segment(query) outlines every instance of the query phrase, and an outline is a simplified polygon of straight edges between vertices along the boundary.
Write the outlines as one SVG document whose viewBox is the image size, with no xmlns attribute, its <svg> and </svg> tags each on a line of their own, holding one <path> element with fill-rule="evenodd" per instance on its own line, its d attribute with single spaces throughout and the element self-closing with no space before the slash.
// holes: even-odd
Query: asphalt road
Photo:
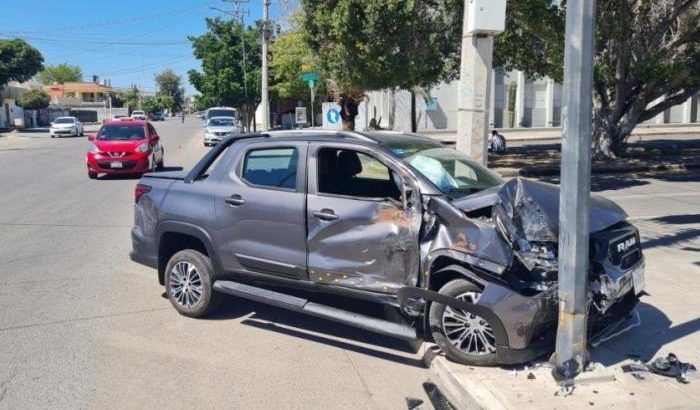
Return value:
<svg viewBox="0 0 700 410">
<path fill-rule="evenodd" d="M 408 344 L 251 302 L 230 299 L 218 315 L 208 320 L 193 320 L 178 315 L 163 296 L 154 271 L 129 261 L 130 233 L 133 217 L 133 194 L 136 178 L 87 179 L 84 155 L 87 144 L 86 138 L 49 139 L 47 134 L 33 133 L 0 137 L 0 386 L 0 409 L 75 408 L 201 408 L 404 409 L 406 396 L 426 399 L 421 384 L 431 376 L 414 349 Z M 617 176 L 595 178 L 593 188 L 621 204 L 640 225 L 647 249 L 649 297 L 641 316 L 653 318 L 656 325 L 638 330 L 631 342 L 651 353 L 672 345 L 684 359 L 700 361 L 697 336 L 700 286 L 700 179 L 696 174 L 638 179 Z M 178 119 L 155 124 L 163 140 L 167 167 L 189 167 L 208 150 L 201 145 L 201 121 L 190 118 L 183 126 Z M 628 344 L 604 346 L 602 353 L 625 354 Z M 661 342 L 652 346 L 647 334 Z"/>
</svg>

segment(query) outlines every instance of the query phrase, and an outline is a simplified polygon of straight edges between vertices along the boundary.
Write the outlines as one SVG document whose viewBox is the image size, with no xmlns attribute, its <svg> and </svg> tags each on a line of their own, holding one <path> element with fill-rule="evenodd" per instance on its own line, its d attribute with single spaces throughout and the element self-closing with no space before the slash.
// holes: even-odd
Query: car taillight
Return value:
<svg viewBox="0 0 700 410">
<path fill-rule="evenodd" d="M 138 203 L 139 200 L 142 195 L 151 191 L 151 187 L 147 185 L 141 184 L 137 184 L 136 188 L 135 189 L 135 203 Z"/>
</svg>

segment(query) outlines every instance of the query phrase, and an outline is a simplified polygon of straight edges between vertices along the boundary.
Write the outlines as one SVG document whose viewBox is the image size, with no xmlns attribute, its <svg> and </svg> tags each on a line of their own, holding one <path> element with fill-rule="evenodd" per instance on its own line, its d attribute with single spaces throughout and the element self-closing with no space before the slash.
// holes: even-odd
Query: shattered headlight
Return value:
<svg viewBox="0 0 700 410">
<path fill-rule="evenodd" d="M 549 242 L 529 242 L 525 240 L 518 240 L 518 249 L 515 253 L 528 270 L 540 270 L 551 271 L 558 270 L 557 244 Z"/>
</svg>

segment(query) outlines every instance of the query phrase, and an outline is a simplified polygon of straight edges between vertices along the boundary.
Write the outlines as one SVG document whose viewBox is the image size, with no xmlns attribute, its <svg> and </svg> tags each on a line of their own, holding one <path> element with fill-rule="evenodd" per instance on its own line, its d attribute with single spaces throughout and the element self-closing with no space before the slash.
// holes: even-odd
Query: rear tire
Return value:
<svg viewBox="0 0 700 410">
<path fill-rule="evenodd" d="M 433 339 L 449 359 L 458 363 L 477 366 L 492 366 L 497 364 L 497 358 L 492 326 L 485 319 L 475 315 L 437 303 L 432 303 L 429 312 L 429 324 Z M 475 303 L 482 291 L 480 287 L 464 279 L 456 279 L 447 283 L 440 289 L 439 293 L 464 300 L 471 303 Z"/>
<path fill-rule="evenodd" d="M 215 292 L 213 288 L 214 272 L 210 259 L 196 250 L 188 249 L 175 253 L 168 262 L 165 271 L 165 284 L 167 296 L 174 308 L 182 315 L 194 318 L 203 317 L 212 312 L 218 307 L 222 299 L 221 295 Z"/>
</svg>

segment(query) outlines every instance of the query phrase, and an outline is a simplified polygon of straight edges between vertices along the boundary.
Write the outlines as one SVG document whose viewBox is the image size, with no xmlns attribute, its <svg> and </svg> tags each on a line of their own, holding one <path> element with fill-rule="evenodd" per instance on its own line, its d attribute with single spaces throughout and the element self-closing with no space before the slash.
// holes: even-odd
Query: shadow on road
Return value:
<svg viewBox="0 0 700 410">
<path fill-rule="evenodd" d="M 641 179 L 636 176 L 631 176 L 615 174 L 601 174 L 597 175 L 592 175 L 591 182 L 591 192 L 598 192 L 612 190 L 617 190 L 646 185 L 650 184 L 649 181 Z M 537 178 L 542 181 L 555 184 L 559 184 L 560 180 L 558 176 L 552 176 L 546 177 Z"/>
<path fill-rule="evenodd" d="M 411 357 L 417 350 L 418 342 L 415 347 L 410 343 L 330 321 L 316 318 L 295 312 L 244 299 L 226 296 L 225 301 L 216 313 L 205 319 L 212 320 L 229 320 L 246 317 L 241 323 L 245 325 L 277 333 L 363 354 L 385 360 L 390 360 L 401 364 L 424 368 L 425 364 L 421 358 Z M 358 302 L 336 296 L 328 297 L 324 295 L 305 295 L 301 292 L 297 294 L 307 297 L 315 296 L 313 301 L 326 304 L 342 309 L 357 311 Z M 363 302 L 359 313 L 380 318 L 385 317 L 381 306 Z M 392 353 L 386 349 L 397 351 Z"/>
<path fill-rule="evenodd" d="M 674 341 L 693 334 L 700 330 L 700 318 L 674 325 L 664 313 L 652 305 L 645 303 L 640 303 L 637 308 L 641 319 L 641 325 L 611 340 L 591 351 L 593 358 L 606 366 L 615 365 L 628 358 L 638 358 L 643 361 L 648 361 L 661 354 L 665 356 L 669 351 L 661 351 L 668 344 Z M 676 351 L 680 358 L 684 357 L 683 351 Z"/>
<path fill-rule="evenodd" d="M 700 239 L 700 229 L 687 227 L 686 228 L 674 227 L 672 233 L 660 235 L 656 237 L 651 237 L 643 241 L 643 248 L 646 249 L 676 245 L 682 243 L 691 242 Z M 684 214 L 680 215 L 669 215 L 650 219 L 649 221 L 665 225 L 687 225 L 700 223 L 700 214 Z M 695 250 L 697 249 L 687 247 L 683 250 Z"/>
<path fill-rule="evenodd" d="M 142 174 L 138 173 L 133 174 L 106 174 L 97 178 L 100 180 L 119 180 L 140 179 Z M 184 167 L 176 166 L 166 166 L 159 170 L 154 173 L 172 171 L 182 171 Z"/>
</svg>

